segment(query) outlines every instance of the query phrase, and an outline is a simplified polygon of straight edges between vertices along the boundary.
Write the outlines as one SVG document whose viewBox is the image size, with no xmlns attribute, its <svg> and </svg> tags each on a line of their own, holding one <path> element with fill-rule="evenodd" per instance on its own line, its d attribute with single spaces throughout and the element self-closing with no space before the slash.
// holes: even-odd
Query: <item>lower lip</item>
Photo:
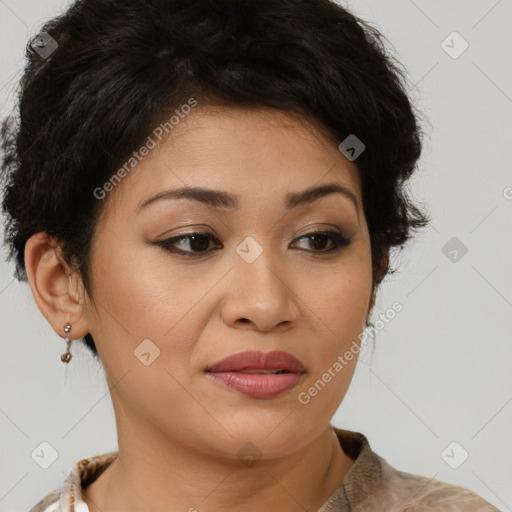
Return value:
<svg viewBox="0 0 512 512">
<path fill-rule="evenodd" d="M 298 384 L 303 374 L 294 373 L 280 374 L 273 374 L 229 372 L 209 372 L 208 375 L 212 377 L 215 381 L 227 387 L 253 398 L 271 398 L 291 389 Z"/>
</svg>

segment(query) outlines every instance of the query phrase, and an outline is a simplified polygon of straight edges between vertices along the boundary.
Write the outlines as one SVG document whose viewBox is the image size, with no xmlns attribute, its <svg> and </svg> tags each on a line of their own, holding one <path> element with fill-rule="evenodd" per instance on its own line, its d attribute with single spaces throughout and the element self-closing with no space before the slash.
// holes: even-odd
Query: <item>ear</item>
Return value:
<svg viewBox="0 0 512 512">
<path fill-rule="evenodd" d="M 49 237 L 46 232 L 41 232 L 32 236 L 26 243 L 24 256 L 27 275 L 33 296 L 40 311 L 52 326 L 56 333 L 63 338 L 68 337 L 73 340 L 85 336 L 89 331 L 84 309 L 84 290 L 82 282 L 76 274 L 72 272 L 61 256 L 60 245 L 54 237 Z M 70 333 L 65 333 L 64 328 L 69 323 L 72 327 Z"/>
<path fill-rule="evenodd" d="M 372 311 L 375 304 L 376 296 L 376 290 L 378 285 L 384 277 L 389 267 L 389 251 L 385 251 L 380 260 L 380 263 L 377 269 L 374 270 L 373 275 L 372 292 L 369 304 L 368 312 L 366 320 L 366 325 L 368 325 L 368 321 Z"/>
</svg>

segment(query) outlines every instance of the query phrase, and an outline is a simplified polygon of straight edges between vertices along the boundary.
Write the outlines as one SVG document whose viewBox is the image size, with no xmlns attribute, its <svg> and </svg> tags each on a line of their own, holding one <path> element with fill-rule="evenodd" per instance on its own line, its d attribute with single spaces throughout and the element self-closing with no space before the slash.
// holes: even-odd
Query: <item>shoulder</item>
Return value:
<svg viewBox="0 0 512 512">
<path fill-rule="evenodd" d="M 498 509 L 473 492 L 466 488 L 431 478 L 398 470 L 393 467 L 384 459 L 376 455 L 379 460 L 381 468 L 382 482 L 380 489 L 375 495 L 380 503 L 388 502 L 392 509 L 402 512 L 500 512 Z M 370 510 L 365 507 L 360 510 Z"/>
<path fill-rule="evenodd" d="M 53 490 L 31 508 L 29 512 L 68 512 L 71 510 L 79 510 L 81 505 L 83 509 L 82 493 L 83 489 L 97 479 L 101 473 L 118 457 L 118 451 L 101 454 L 82 459 L 74 464 L 61 487 Z"/>
<path fill-rule="evenodd" d="M 54 489 L 38 502 L 35 506 L 31 508 L 29 512 L 57 512 L 58 508 L 61 491 L 60 489 Z"/>
<path fill-rule="evenodd" d="M 428 477 L 402 471 L 394 468 L 382 457 L 373 451 L 367 439 L 362 433 L 335 428 L 334 429 L 343 449 L 355 462 L 344 480 L 342 488 L 334 500 L 347 505 L 345 507 L 354 512 L 372 512 L 379 510 L 398 512 L 500 512 L 498 509 L 473 492 L 468 489 Z M 334 508 L 330 507 L 324 510 L 340 510 L 344 507 Z"/>
</svg>

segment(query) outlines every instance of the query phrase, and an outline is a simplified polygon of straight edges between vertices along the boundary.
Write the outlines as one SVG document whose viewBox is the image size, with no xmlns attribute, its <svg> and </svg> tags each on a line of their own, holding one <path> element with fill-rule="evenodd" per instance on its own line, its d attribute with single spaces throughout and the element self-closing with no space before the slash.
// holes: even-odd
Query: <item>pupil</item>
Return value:
<svg viewBox="0 0 512 512">
<path fill-rule="evenodd" d="M 326 247 L 319 247 L 320 244 L 320 246 L 324 245 L 325 246 L 326 239 L 324 235 L 312 235 L 312 244 L 315 250 L 316 249 L 322 249 Z M 322 239 L 324 243 L 322 245 Z"/>
<path fill-rule="evenodd" d="M 190 239 L 191 246 L 193 250 L 206 250 L 208 247 L 209 243 L 209 239 L 204 236 L 200 235 L 198 236 L 192 236 L 191 241 Z M 202 239 L 202 245 L 200 242 Z M 198 241 L 199 239 L 199 243 L 197 243 Z"/>
</svg>

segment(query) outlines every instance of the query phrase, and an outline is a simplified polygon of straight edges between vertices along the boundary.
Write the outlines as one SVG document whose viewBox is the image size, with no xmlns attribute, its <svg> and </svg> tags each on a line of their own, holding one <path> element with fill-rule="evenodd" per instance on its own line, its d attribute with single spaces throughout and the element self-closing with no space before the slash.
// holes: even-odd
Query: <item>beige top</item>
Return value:
<svg viewBox="0 0 512 512">
<path fill-rule="evenodd" d="M 378 511 L 399 512 L 501 512 L 496 508 L 471 491 L 464 488 L 425 477 L 396 470 L 371 449 L 367 439 L 363 434 L 333 427 L 344 452 L 355 461 L 346 476 L 343 482 L 317 512 L 374 512 Z M 119 454 L 115 451 L 81 460 L 75 464 L 61 488 L 55 489 L 33 507 L 29 512 L 89 512 L 88 506 L 82 499 L 82 490 L 95 480 Z"/>
</svg>

